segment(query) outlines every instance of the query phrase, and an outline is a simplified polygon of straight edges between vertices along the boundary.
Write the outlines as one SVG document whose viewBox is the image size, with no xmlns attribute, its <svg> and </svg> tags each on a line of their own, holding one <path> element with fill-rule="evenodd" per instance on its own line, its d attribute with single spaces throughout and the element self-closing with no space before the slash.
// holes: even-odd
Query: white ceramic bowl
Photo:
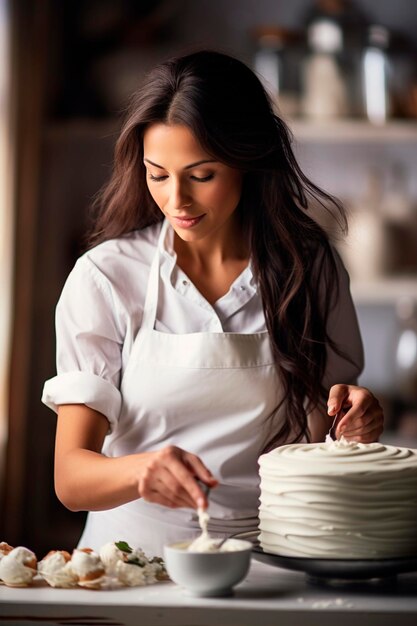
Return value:
<svg viewBox="0 0 417 626">
<path fill-rule="evenodd" d="M 201 596 L 206 597 L 231 595 L 233 586 L 242 581 L 248 572 L 253 544 L 247 541 L 235 539 L 227 540 L 235 543 L 235 550 L 222 552 L 198 552 L 186 551 L 190 542 L 181 542 L 164 547 L 164 555 L 167 571 L 171 579 L 176 583 L 186 589 L 187 593 L 194 596 Z"/>
</svg>

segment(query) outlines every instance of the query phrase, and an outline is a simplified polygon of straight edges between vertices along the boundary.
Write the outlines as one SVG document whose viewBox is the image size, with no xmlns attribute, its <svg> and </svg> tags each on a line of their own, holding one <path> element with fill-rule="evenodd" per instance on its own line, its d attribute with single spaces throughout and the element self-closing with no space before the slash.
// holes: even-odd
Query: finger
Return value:
<svg viewBox="0 0 417 626">
<path fill-rule="evenodd" d="M 360 436 L 366 436 L 371 432 L 379 428 L 379 421 L 371 419 L 369 420 L 359 422 L 355 422 L 350 429 L 343 432 L 343 436 L 347 439 L 351 439 Z"/>
<path fill-rule="evenodd" d="M 189 508 L 193 508 L 194 504 L 188 493 L 183 489 L 181 485 L 169 471 L 167 468 L 158 468 L 158 475 L 152 474 L 150 477 L 144 476 L 141 486 L 141 493 L 145 500 L 156 502 L 175 508 L 179 508 L 184 507 Z"/>
<path fill-rule="evenodd" d="M 151 490 L 144 498 L 147 502 L 156 503 L 173 509 L 178 508 L 190 508 L 190 505 L 186 503 L 181 503 L 181 501 L 169 499 L 167 496 L 158 491 Z"/>
<path fill-rule="evenodd" d="M 196 504 L 184 485 L 184 481 L 178 476 L 178 468 L 182 468 L 184 466 L 173 463 L 168 468 L 164 468 L 165 471 L 161 471 L 159 478 L 163 484 L 168 497 L 175 501 L 182 502 L 189 508 L 194 508 Z"/>
<path fill-rule="evenodd" d="M 212 488 L 218 485 L 218 481 L 204 464 L 199 457 L 193 454 L 189 453 L 185 453 L 185 457 L 184 459 L 189 466 L 193 471 L 194 475 L 204 483 Z"/>
<path fill-rule="evenodd" d="M 203 507 L 206 502 L 202 491 L 195 480 L 195 473 L 190 466 L 188 459 L 191 455 L 183 450 L 175 446 L 168 446 L 160 451 L 157 458 L 158 466 L 158 470 L 163 467 L 168 471 L 171 476 L 172 482 L 168 478 L 168 482 L 173 489 L 177 490 L 181 489 L 181 492 L 189 503 L 188 506 L 195 508 L 197 500 Z"/>
<path fill-rule="evenodd" d="M 186 462 L 193 472 L 196 478 L 211 488 L 215 488 L 218 484 L 218 482 L 199 458 L 195 455 L 186 452 L 185 458 Z M 208 505 L 207 493 L 203 491 L 197 481 L 197 485 L 199 489 L 199 493 L 195 500 L 195 504 L 199 507 L 206 509 Z"/>
<path fill-rule="evenodd" d="M 182 492 L 189 502 L 189 507 L 194 508 L 198 507 L 207 508 L 207 498 L 198 484 L 195 479 L 195 473 L 189 462 L 189 454 L 183 452 L 180 458 L 175 457 L 171 459 L 168 468 L 177 481 L 177 484 L 181 485 Z"/>
<path fill-rule="evenodd" d="M 383 431 L 384 423 L 384 418 L 383 413 L 378 403 L 376 402 L 371 404 L 370 408 L 364 410 L 363 414 L 361 415 L 356 412 L 355 416 L 351 417 L 354 413 L 353 408 L 350 412 L 349 410 L 350 416 L 346 414 L 349 419 L 348 424 L 340 422 L 340 431 L 338 428 L 338 438 L 342 435 L 347 439 L 353 439 L 363 435 L 368 437 L 370 432 L 378 432 L 378 438 Z"/>
<path fill-rule="evenodd" d="M 357 431 L 369 432 L 372 429 L 379 428 L 383 431 L 384 420 L 382 411 L 378 410 L 377 407 L 372 407 L 363 413 L 363 415 L 354 417 L 347 426 L 342 425 L 345 436 L 348 434 L 357 434 Z"/>
<path fill-rule="evenodd" d="M 345 402 L 349 395 L 349 386 L 344 384 L 337 384 L 332 386 L 329 392 L 327 403 L 327 411 L 329 415 L 334 416 L 341 410 Z"/>
<path fill-rule="evenodd" d="M 362 433 L 358 435 L 351 437 L 347 437 L 348 441 L 353 441 L 361 443 L 370 443 L 377 442 L 383 431 L 382 425 L 378 425 L 367 433 Z"/>
<path fill-rule="evenodd" d="M 217 486 L 217 481 L 208 469 L 197 456 L 193 454 L 176 447 L 169 446 L 162 450 L 160 457 L 162 463 L 176 478 L 184 490 L 188 493 L 192 500 L 192 508 L 198 507 L 207 508 L 207 498 L 194 478 L 196 477 L 206 482 L 211 486 Z"/>
<path fill-rule="evenodd" d="M 144 473 L 140 483 L 140 492 L 142 497 L 153 502 L 157 498 L 159 503 L 161 498 L 166 500 L 168 506 L 185 507 L 190 508 L 194 508 L 194 503 L 185 489 L 172 471 L 170 466 L 165 466 L 160 464 L 156 467 L 150 465 Z"/>
<path fill-rule="evenodd" d="M 350 433 L 350 431 L 359 429 L 364 427 L 370 421 L 377 419 L 377 412 L 372 409 L 372 398 L 368 398 L 367 396 L 362 396 L 359 402 L 352 405 L 342 416 L 336 427 L 336 432 L 338 437 Z"/>
<path fill-rule="evenodd" d="M 158 489 L 149 488 L 147 489 L 143 489 L 143 496 L 142 496 L 145 501 L 155 503 L 172 508 L 191 508 L 189 501 L 184 501 L 180 498 L 171 499 L 167 493 Z"/>
</svg>

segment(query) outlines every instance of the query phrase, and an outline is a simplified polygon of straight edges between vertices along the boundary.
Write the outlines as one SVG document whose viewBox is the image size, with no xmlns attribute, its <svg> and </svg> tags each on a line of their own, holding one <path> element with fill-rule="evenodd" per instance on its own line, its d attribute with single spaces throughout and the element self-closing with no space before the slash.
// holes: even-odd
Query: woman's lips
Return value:
<svg viewBox="0 0 417 626">
<path fill-rule="evenodd" d="M 174 216 L 171 218 L 176 225 L 182 228 L 191 228 L 195 226 L 204 218 L 205 214 L 195 217 L 176 217 Z"/>
</svg>

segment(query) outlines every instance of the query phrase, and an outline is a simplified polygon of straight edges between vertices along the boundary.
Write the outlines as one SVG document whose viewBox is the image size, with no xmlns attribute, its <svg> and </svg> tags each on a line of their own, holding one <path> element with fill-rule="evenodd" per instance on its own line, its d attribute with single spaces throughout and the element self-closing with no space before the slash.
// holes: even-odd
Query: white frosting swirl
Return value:
<svg viewBox="0 0 417 626">
<path fill-rule="evenodd" d="M 260 542 L 265 551 L 287 556 L 348 559 L 370 559 L 393 558 L 417 554 L 417 451 L 378 443 L 364 444 L 342 440 L 329 443 L 285 445 L 261 456 L 259 460 L 261 481 L 260 528 Z"/>
</svg>

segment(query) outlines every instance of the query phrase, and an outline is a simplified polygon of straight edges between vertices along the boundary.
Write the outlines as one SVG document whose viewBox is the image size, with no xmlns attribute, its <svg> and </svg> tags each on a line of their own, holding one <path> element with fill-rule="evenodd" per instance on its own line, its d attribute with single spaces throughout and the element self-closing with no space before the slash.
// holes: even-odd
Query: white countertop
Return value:
<svg viewBox="0 0 417 626">
<path fill-rule="evenodd" d="M 65 624 L 96 624 L 114 626 L 349 626 L 417 626 L 417 573 L 398 575 L 397 582 L 384 585 L 359 585 L 349 588 L 319 586 L 307 582 L 304 574 L 253 561 L 246 579 L 235 588 L 235 595 L 227 598 L 192 598 L 172 582 L 164 582 L 145 587 L 95 591 L 80 589 L 54 589 L 39 581 L 32 587 L 22 589 L 0 586 L 0 625 L 26 626 L 44 624 L 52 625 Z"/>
</svg>

